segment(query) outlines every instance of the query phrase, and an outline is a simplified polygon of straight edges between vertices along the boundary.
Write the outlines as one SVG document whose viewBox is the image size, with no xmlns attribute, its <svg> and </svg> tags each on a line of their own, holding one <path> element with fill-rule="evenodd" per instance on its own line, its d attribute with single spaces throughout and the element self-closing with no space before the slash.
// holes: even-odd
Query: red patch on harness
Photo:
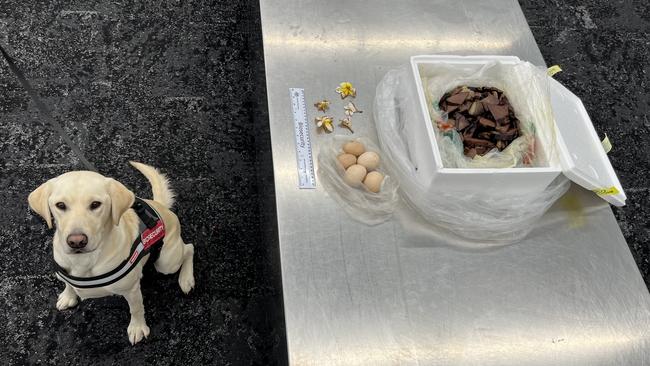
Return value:
<svg viewBox="0 0 650 366">
<path fill-rule="evenodd" d="M 136 250 L 133 254 L 129 260 L 129 261 L 131 264 L 134 263 L 134 262 L 137 258 L 139 254 L 139 251 Z"/>
<path fill-rule="evenodd" d="M 147 229 L 142 233 L 141 238 L 145 251 L 147 249 L 165 236 L 164 224 L 163 224 L 162 220 L 158 220 L 156 226 Z"/>
</svg>

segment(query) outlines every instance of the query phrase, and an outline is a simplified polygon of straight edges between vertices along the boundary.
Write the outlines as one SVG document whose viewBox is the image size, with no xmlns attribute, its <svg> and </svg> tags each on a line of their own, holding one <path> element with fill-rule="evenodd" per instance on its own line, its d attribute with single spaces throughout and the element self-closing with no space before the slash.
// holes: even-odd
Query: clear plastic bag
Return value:
<svg viewBox="0 0 650 366">
<path fill-rule="evenodd" d="M 387 221 L 392 215 L 399 199 L 397 192 L 397 183 L 384 169 L 383 154 L 375 143 L 366 138 L 351 138 L 343 136 L 333 136 L 332 138 L 322 143 L 318 155 L 318 169 L 317 173 L 320 181 L 328 193 L 353 219 L 369 225 L 375 225 Z M 380 157 L 380 165 L 376 170 L 385 175 L 379 193 L 370 192 L 363 184 L 358 188 L 348 185 L 343 179 L 345 170 L 336 157 L 342 153 L 342 146 L 349 141 L 357 141 L 362 143 L 368 151 L 376 152 Z"/>
<path fill-rule="evenodd" d="M 548 79 L 545 71 L 527 62 L 520 62 L 512 64 L 493 61 L 482 66 L 449 64 L 441 63 L 432 68 L 422 72 L 424 89 L 431 120 L 446 120 L 446 114 L 439 109 L 438 103 L 444 94 L 458 86 L 481 87 L 494 87 L 503 91 L 513 108 L 519 120 L 520 137 L 516 139 L 502 151 L 495 148 L 483 156 L 476 155 L 473 159 L 464 155 L 463 146 L 459 133 L 454 130 L 444 132 L 440 131 L 435 123 L 433 125 L 444 166 L 450 168 L 478 168 L 539 167 L 548 165 L 548 157 L 554 156 L 556 147 L 555 130 L 550 100 Z M 544 151 L 538 149 L 543 145 Z"/>
<path fill-rule="evenodd" d="M 463 195 L 447 193 L 443 187 L 436 189 L 425 185 L 416 179 L 414 165 L 409 154 L 409 140 L 404 130 L 409 123 L 421 123 L 418 117 L 419 107 L 410 70 L 405 66 L 387 73 L 377 87 L 374 108 L 374 118 L 385 168 L 399 184 L 399 193 L 409 207 L 415 211 L 430 224 L 434 225 L 472 242 L 478 247 L 493 244 L 505 244 L 519 241 L 533 229 L 537 220 L 546 212 L 551 205 L 567 191 L 570 185 L 568 180 L 562 175 L 555 179 L 542 193 L 531 195 L 513 195 L 507 192 L 495 195 L 486 195 L 482 192 L 471 192 Z"/>
</svg>

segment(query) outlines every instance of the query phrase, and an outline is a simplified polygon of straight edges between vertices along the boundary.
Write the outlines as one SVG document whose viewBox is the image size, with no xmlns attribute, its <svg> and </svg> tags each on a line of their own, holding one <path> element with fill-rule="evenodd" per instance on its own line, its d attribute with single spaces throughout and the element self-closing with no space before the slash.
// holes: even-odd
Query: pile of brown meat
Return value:
<svg viewBox="0 0 650 366">
<path fill-rule="evenodd" d="M 474 87 L 460 86 L 443 95 L 439 103 L 440 109 L 448 114 L 448 120 L 444 122 L 439 122 L 438 127 L 443 131 L 447 131 L 453 128 L 458 131 L 463 142 L 465 155 L 473 158 L 477 154 L 482 156 L 495 147 L 502 151 L 515 139 L 519 136 L 519 121 L 515 115 L 514 111 L 503 91 L 490 87 Z"/>
</svg>

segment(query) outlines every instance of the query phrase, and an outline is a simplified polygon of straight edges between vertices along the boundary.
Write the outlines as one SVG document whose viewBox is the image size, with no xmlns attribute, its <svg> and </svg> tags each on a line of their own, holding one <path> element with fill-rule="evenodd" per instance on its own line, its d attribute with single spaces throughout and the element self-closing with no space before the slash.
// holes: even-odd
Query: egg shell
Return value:
<svg viewBox="0 0 650 366">
<path fill-rule="evenodd" d="M 367 172 L 366 168 L 361 165 L 355 164 L 349 167 L 346 171 L 344 177 L 344 181 L 351 186 L 356 187 L 360 187 L 365 177 Z"/>
<path fill-rule="evenodd" d="M 362 143 L 355 141 L 351 141 L 343 145 L 343 151 L 350 154 L 354 155 L 358 157 L 359 156 L 365 152 L 365 147 Z"/>
<path fill-rule="evenodd" d="M 364 184 L 371 192 L 378 193 L 380 190 L 384 177 L 382 174 L 376 171 L 375 171 L 368 173 L 364 180 Z"/>
<path fill-rule="evenodd" d="M 380 158 L 378 154 L 374 152 L 368 151 L 362 154 L 358 157 L 357 164 L 362 165 L 369 171 L 376 169 L 379 165 L 380 161 Z"/>
<path fill-rule="evenodd" d="M 343 154 L 338 155 L 337 160 L 340 162 L 344 169 L 346 169 L 352 165 L 357 164 L 357 157 L 351 154 L 345 153 Z"/>
</svg>

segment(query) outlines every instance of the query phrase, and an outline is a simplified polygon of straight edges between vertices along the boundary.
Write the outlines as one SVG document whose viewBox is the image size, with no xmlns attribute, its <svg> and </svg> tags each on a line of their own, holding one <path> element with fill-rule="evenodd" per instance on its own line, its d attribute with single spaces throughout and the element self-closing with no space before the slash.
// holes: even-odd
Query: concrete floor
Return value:
<svg viewBox="0 0 650 366">
<path fill-rule="evenodd" d="M 45 5 L 32 1 L 0 0 L 0 37 L 59 120 L 101 172 L 120 180 L 142 197 L 150 196 L 148 185 L 125 161 L 138 160 L 157 166 L 168 174 L 179 196 L 176 208 L 186 239 L 196 245 L 196 290 L 189 296 L 182 295 L 173 276 L 163 276 L 147 270 L 142 285 L 151 337 L 134 348 L 127 341 L 128 307 L 123 299 L 115 297 L 85 301 L 75 309 L 59 312 L 53 307 L 62 285 L 52 276 L 50 235 L 42 220 L 27 210 L 26 195 L 46 179 L 81 166 L 73 154 L 42 122 L 32 103 L 3 61 L 0 66 L 0 197 L 6 208 L 0 211 L 0 361 L 10 364 L 122 364 L 126 363 L 267 365 L 287 363 L 274 215 L 259 16 L 256 1 L 222 1 L 215 4 L 174 1 L 138 1 L 138 5 L 96 1 L 52 1 Z M 560 64 L 565 71 L 555 76 L 582 98 L 598 130 L 609 135 L 615 147 L 609 156 L 629 196 L 628 206 L 613 210 L 647 283 L 650 283 L 649 207 L 650 135 L 648 93 L 650 5 L 645 1 L 627 2 L 525 0 L 520 3 L 548 64 Z"/>
</svg>

